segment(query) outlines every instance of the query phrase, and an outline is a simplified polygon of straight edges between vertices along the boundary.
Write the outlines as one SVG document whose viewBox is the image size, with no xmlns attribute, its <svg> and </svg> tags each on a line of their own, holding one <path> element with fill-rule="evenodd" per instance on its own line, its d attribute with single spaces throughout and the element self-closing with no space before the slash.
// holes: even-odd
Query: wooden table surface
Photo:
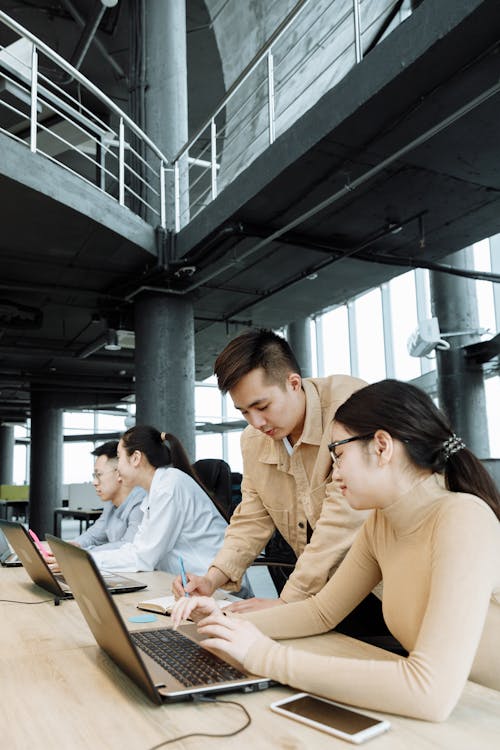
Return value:
<svg viewBox="0 0 500 750">
<path fill-rule="evenodd" d="M 145 696 L 98 647 L 75 601 L 65 601 L 56 607 L 49 595 L 31 583 L 22 567 L 0 570 L 0 598 L 24 602 L 47 602 L 34 604 L 0 602 L 0 729 L 1 747 L 7 750 L 88 749 L 147 750 L 165 740 L 190 732 L 216 732 L 236 730 L 245 721 L 241 711 L 234 706 L 221 704 L 185 703 L 155 706 Z M 368 746 L 374 750 L 497 750 L 500 746 L 500 693 L 469 682 L 458 705 L 447 722 L 438 724 L 381 714 L 392 723 L 391 731 L 370 741 Z M 348 749 L 348 743 L 275 714 L 269 708 L 270 702 L 297 692 L 283 686 L 257 693 L 224 695 L 221 699 L 233 699 L 245 705 L 253 721 L 245 731 L 234 737 L 213 739 L 198 737 L 178 741 L 166 746 L 188 750 L 195 748 L 271 750 Z M 170 593 L 170 575 L 157 572 L 132 575 L 147 582 L 148 590 L 116 596 L 115 600 L 130 629 L 166 626 L 170 619 L 159 616 L 154 624 L 141 625 L 129 622 L 128 618 L 139 613 L 134 604 L 143 599 Z M 336 633 L 300 640 L 300 646 L 313 652 L 372 658 L 388 658 L 388 653 Z"/>
</svg>

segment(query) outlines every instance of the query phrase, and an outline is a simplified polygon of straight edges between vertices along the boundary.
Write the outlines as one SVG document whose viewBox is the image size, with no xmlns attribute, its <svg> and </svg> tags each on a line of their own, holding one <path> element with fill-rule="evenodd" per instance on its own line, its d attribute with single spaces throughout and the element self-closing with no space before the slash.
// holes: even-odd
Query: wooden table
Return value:
<svg viewBox="0 0 500 750">
<path fill-rule="evenodd" d="M 64 601 L 57 608 L 44 591 L 33 585 L 22 568 L 0 569 L 0 598 L 21 601 L 50 601 L 38 604 L 0 603 L 0 685 L 0 733 L 2 746 L 11 750 L 45 750 L 52 747 L 75 750 L 147 750 L 162 741 L 193 731 L 217 732 L 234 730 L 244 722 L 240 711 L 233 706 L 190 703 L 155 706 L 110 660 L 97 646 L 75 601 Z M 438 724 L 386 715 L 393 727 L 388 733 L 371 741 L 368 746 L 376 750 L 498 750 L 500 734 L 500 693 L 469 682 L 458 705 L 447 722 Z M 243 733 L 231 738 L 192 738 L 167 745 L 176 749 L 253 750 L 348 750 L 349 744 L 275 714 L 269 710 L 269 703 L 297 691 L 282 687 L 246 695 L 235 693 L 223 697 L 244 703 L 252 718 L 252 724 Z M 375 658 L 396 658 L 386 652 L 339 634 L 330 633 L 300 641 L 300 646 L 313 652 Z M 149 583 L 147 591 L 116 596 L 115 600 L 130 629 L 149 627 L 128 622 L 128 618 L 138 613 L 135 603 L 143 599 L 168 593 L 170 577 L 163 573 L 133 574 Z M 158 617 L 158 627 L 169 621 Z"/>
</svg>

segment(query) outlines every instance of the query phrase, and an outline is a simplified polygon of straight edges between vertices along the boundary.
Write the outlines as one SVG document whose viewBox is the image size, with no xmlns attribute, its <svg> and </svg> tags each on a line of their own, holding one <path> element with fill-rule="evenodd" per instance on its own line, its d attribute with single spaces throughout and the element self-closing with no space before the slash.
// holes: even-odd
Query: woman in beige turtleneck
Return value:
<svg viewBox="0 0 500 750">
<path fill-rule="evenodd" d="M 356 391 L 337 411 L 332 431 L 333 474 L 353 508 L 374 509 L 336 573 L 319 593 L 307 600 L 255 613 L 244 618 L 223 616 L 212 598 L 179 599 L 173 614 L 174 625 L 189 614 L 198 621 L 200 632 L 209 636 L 205 647 L 226 653 L 250 671 L 306 691 L 362 707 L 436 721 L 445 720 L 456 705 L 468 676 L 500 690 L 500 495 L 480 462 L 453 433 L 445 417 L 422 391 L 407 384 L 388 379 Z M 383 660 L 352 659 L 314 655 L 271 641 L 323 633 L 335 627 L 383 578 L 383 613 L 389 629 L 408 651 L 410 656 Z"/>
</svg>

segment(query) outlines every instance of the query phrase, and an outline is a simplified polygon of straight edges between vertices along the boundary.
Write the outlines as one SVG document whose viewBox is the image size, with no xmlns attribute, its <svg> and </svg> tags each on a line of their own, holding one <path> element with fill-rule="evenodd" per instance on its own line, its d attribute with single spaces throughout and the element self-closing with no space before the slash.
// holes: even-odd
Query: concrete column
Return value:
<svg viewBox="0 0 500 750">
<path fill-rule="evenodd" d="M 53 533 L 53 510 L 62 504 L 63 430 L 63 409 L 55 405 L 55 401 L 50 394 L 32 391 L 31 396 L 31 440 L 30 463 L 30 507 L 29 518 L 30 526 L 42 539 L 47 532 Z"/>
<path fill-rule="evenodd" d="M 448 416 L 456 433 L 463 438 L 468 447 L 481 458 L 487 458 L 489 454 L 486 405 L 482 367 L 466 362 L 461 347 L 478 342 L 480 338 L 479 334 L 468 333 L 446 339 L 451 345 L 450 350 L 441 351 L 437 350 L 438 393 L 440 406 Z M 473 280 L 438 272 L 431 272 L 431 291 L 433 315 L 438 318 L 441 332 L 476 331 L 479 326 L 475 284 Z M 462 268 L 473 268 L 472 248 L 467 248 L 443 259 L 444 264 Z"/>
<path fill-rule="evenodd" d="M 169 159 L 177 153 L 187 140 L 188 136 L 187 67 L 186 48 L 186 13 L 185 0 L 148 0 L 146 12 L 146 68 L 147 88 L 145 97 L 146 123 L 146 131 L 153 141 Z M 167 227 L 171 230 L 174 226 L 174 180 L 172 171 L 167 171 Z"/>
<path fill-rule="evenodd" d="M 151 424 L 161 431 L 172 432 L 180 439 L 193 462 L 195 458 L 195 425 L 194 404 L 195 374 L 194 359 L 194 318 L 191 304 L 183 298 L 157 294 L 149 294 L 138 297 L 135 307 L 135 326 L 136 338 L 135 361 L 136 383 L 136 424 Z"/>
<path fill-rule="evenodd" d="M 13 484 L 13 470 L 14 448 L 14 427 L 10 425 L 0 425 L 0 484 Z"/>
<path fill-rule="evenodd" d="M 312 373 L 312 355 L 311 342 L 310 321 L 309 317 L 289 323 L 287 329 L 287 340 L 296 357 L 301 369 L 303 377 L 311 377 Z"/>
</svg>

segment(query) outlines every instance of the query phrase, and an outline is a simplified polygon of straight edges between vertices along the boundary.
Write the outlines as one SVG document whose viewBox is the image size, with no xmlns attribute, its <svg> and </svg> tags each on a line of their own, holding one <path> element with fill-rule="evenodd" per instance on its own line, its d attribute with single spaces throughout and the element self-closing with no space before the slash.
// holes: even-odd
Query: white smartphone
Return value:
<svg viewBox="0 0 500 750">
<path fill-rule="evenodd" d="M 274 703 L 269 707 L 276 712 L 343 739 L 355 744 L 360 744 L 388 730 L 391 724 L 387 721 L 382 720 L 354 710 L 337 703 L 305 693 L 300 693 Z"/>
</svg>

